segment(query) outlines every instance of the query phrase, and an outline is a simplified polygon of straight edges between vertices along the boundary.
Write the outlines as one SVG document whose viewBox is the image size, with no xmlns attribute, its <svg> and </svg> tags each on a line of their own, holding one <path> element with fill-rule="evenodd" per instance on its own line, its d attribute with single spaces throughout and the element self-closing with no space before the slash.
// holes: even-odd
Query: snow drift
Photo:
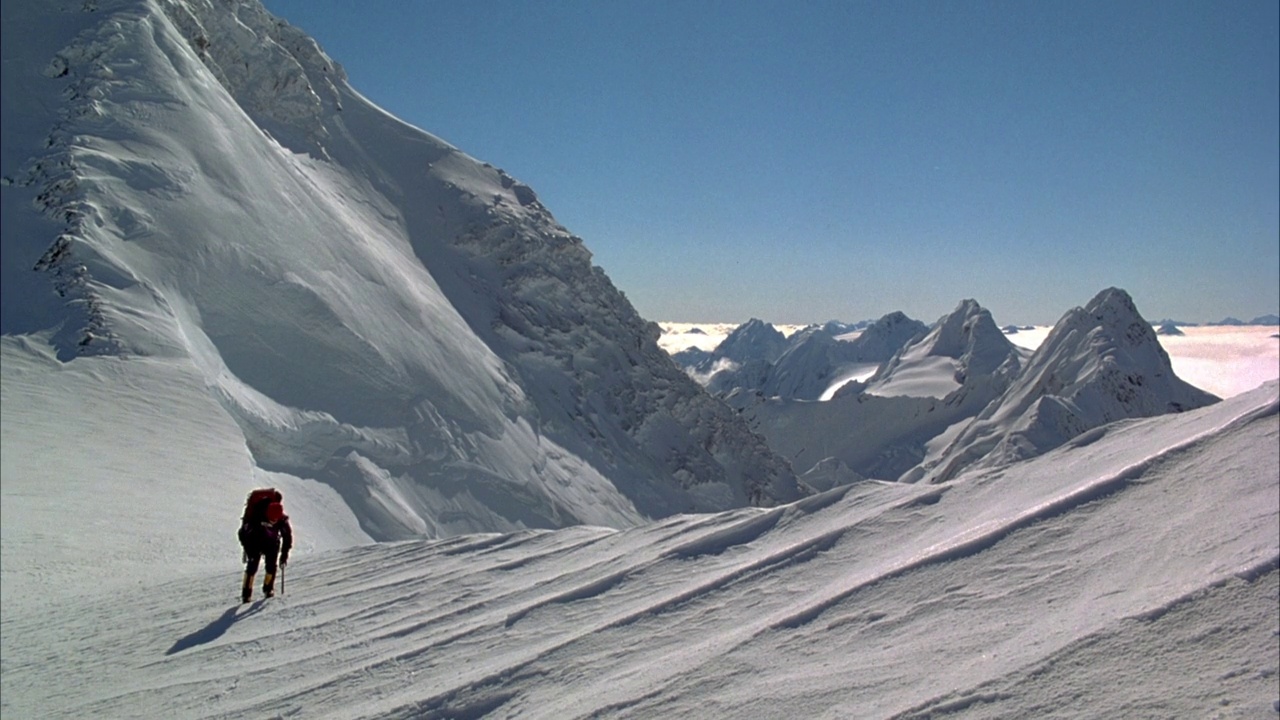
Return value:
<svg viewBox="0 0 1280 720">
<path fill-rule="evenodd" d="M 3 3 L 3 203 L 0 563 L 3 653 L 0 712 L 4 717 L 1040 717 L 1268 717 L 1279 704 L 1280 382 L 1217 403 L 1178 384 L 1125 294 L 1112 290 L 1066 316 L 1035 356 L 1009 355 L 978 306 L 964 303 L 877 380 L 879 391 L 943 387 L 946 394 L 872 394 L 854 384 L 828 402 L 746 403 L 740 416 L 703 393 L 657 349 L 654 334 L 524 184 L 381 112 L 357 95 L 311 40 L 247 2 L 150 0 Z M 278 598 L 241 607 L 235 521 L 246 485 L 283 487 L 299 539 Z M 800 495 L 792 472 L 745 424 L 749 420 L 799 444 L 811 484 L 831 490 L 780 505 L 693 515 L 682 510 L 784 502 Z M 919 463 L 931 483 L 877 482 Z"/>
</svg>

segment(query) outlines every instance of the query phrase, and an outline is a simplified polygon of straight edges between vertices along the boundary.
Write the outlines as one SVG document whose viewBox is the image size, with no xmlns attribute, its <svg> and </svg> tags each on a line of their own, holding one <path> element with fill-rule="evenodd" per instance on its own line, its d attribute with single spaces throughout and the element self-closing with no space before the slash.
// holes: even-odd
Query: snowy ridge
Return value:
<svg viewBox="0 0 1280 720">
<path fill-rule="evenodd" d="M 714 353 L 716 357 L 739 363 L 751 360 L 760 360 L 766 363 L 772 363 L 786 350 L 787 342 L 786 337 L 772 325 L 761 320 L 753 318 L 729 334 Z"/>
<path fill-rule="evenodd" d="M 347 85 L 341 69 L 308 38 L 250 1 L 115 0 L 92 5 L 6 5 L 6 108 L 39 104 L 52 127 L 5 118 L 5 332 L 47 333 L 64 361 L 91 354 L 188 358 L 241 430 L 257 471 L 321 480 L 342 495 L 376 539 L 591 523 L 620 527 L 669 513 L 781 502 L 799 497 L 794 475 L 741 421 L 676 369 L 656 346 L 657 328 L 641 319 L 592 261 L 582 241 L 557 224 L 529 187 L 371 105 Z M 72 304 L 57 308 L 30 277 L 33 266 Z M 45 53 L 38 82 L 17 61 Z"/>
<path fill-rule="evenodd" d="M 988 313 L 973 300 L 965 300 L 924 334 L 907 343 L 866 382 L 849 382 L 821 403 L 798 402 L 741 392 L 726 397 L 802 475 L 829 458 L 846 467 L 851 482 L 861 476 L 908 482 L 945 480 L 975 461 L 986 467 L 1005 465 L 1045 452 L 1089 430 L 1119 420 L 1182 411 L 1216 401 L 1215 397 L 1178 379 L 1159 341 L 1124 291 L 1112 288 L 1101 292 L 1085 307 L 1068 312 L 1034 353 L 1011 344 Z M 819 487 L 828 487 L 822 471 L 813 476 Z"/>
<path fill-rule="evenodd" d="M 1265 716 L 1276 699 L 1280 508 L 1274 471 L 1280 457 L 1280 385 L 1274 384 L 1201 410 L 1109 426 L 1083 453 L 1067 446 L 998 472 L 971 472 L 943 485 L 867 483 L 839 488 L 785 507 L 677 517 L 620 532 L 586 527 L 374 545 L 302 558 L 289 567 L 285 596 L 244 608 L 233 604 L 234 579 L 220 573 L 157 588 L 139 597 L 88 596 L 7 616 L 3 712 L 54 717 L 118 716 L 157 711 L 185 717 L 479 717 L 638 717 L 687 714 L 718 717 L 835 716 L 882 717 L 1012 717 L 1059 711 L 1088 715 Z M 52 691 L 68 675 L 80 680 L 74 693 Z M 64 658 L 57 674 L 42 669 L 45 656 Z M 1203 469 L 1225 463 L 1232 471 L 1210 478 Z"/>
</svg>

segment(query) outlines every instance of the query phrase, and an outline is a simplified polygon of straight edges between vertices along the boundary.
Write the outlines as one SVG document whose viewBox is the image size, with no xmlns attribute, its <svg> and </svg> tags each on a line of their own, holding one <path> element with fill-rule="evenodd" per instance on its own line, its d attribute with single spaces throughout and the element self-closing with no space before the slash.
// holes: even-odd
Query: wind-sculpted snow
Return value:
<svg viewBox="0 0 1280 720">
<path fill-rule="evenodd" d="M 150 584 L 146 593 L 81 595 L 52 606 L 22 605 L 4 616 L 5 662 L 0 707 L 6 716 L 357 717 L 859 717 L 870 718 L 1075 716 L 1266 717 L 1277 698 L 1280 562 L 1280 385 L 1272 384 L 1202 410 L 1109 425 L 1082 447 L 1063 447 L 1001 471 L 972 471 L 940 485 L 869 482 L 840 488 L 779 508 L 680 516 L 621 531 L 584 527 L 381 544 L 301 557 L 288 566 L 284 596 L 246 606 L 234 604 L 234 572 Z"/>
<path fill-rule="evenodd" d="M 274 18 L 255 1 L 111 0 L 97 3 L 5 3 L 4 333 L 46 333 L 64 361 L 92 354 L 186 358 L 197 368 L 212 395 L 239 426 L 258 470 L 325 481 L 349 503 L 370 535 L 379 539 L 589 523 L 620 527 L 677 512 L 775 504 L 800 496 L 793 473 L 743 422 L 679 371 L 657 346 L 657 328 L 643 320 L 598 267 L 581 240 L 556 223 L 531 187 L 386 114 L 347 85 L 344 72 L 303 33 Z M 66 308 L 42 301 L 34 290 L 66 298 Z M 18 118 L 30 105 L 46 126 Z"/>
</svg>

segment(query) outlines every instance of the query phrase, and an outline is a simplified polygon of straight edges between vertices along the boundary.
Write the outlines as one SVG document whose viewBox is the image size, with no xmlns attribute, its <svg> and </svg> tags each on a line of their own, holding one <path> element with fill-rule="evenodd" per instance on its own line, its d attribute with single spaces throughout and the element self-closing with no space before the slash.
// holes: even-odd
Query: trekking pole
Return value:
<svg viewBox="0 0 1280 720">
<path fill-rule="evenodd" d="M 281 565 L 279 569 L 280 573 L 280 593 L 282 597 L 285 592 L 285 570 L 288 565 Z"/>
</svg>

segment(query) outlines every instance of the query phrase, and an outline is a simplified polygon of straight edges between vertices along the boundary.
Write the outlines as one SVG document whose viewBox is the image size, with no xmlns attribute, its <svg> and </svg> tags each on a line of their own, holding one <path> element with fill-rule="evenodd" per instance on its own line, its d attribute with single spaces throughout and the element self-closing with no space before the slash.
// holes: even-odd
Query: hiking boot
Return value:
<svg viewBox="0 0 1280 720">
<path fill-rule="evenodd" d="M 274 584 L 274 573 L 267 573 L 264 578 L 263 591 L 265 597 L 272 597 L 274 594 L 273 588 Z"/>
</svg>

